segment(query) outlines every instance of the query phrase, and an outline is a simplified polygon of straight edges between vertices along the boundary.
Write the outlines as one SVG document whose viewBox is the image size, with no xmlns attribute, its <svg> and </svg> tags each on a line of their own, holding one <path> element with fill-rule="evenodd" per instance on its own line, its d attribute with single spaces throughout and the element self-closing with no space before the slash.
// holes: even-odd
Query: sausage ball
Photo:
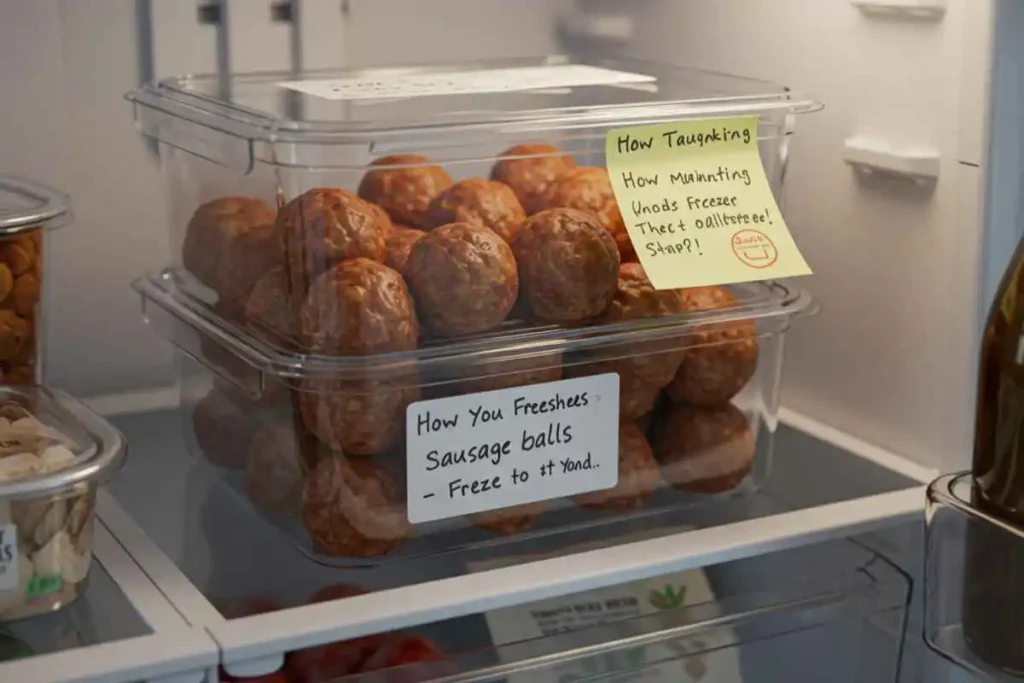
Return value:
<svg viewBox="0 0 1024 683">
<path fill-rule="evenodd" d="M 270 205 L 255 197 L 229 196 L 216 199 L 201 205 L 192 216 L 187 226 L 182 248 L 182 264 L 194 277 L 207 286 L 216 289 L 219 283 L 219 260 L 233 245 L 236 239 L 254 228 L 275 222 L 276 212 Z"/>
<path fill-rule="evenodd" d="M 37 243 L 39 233 L 38 229 L 31 233 L 0 241 L 0 263 L 4 264 L 12 276 L 17 277 L 35 268 L 40 255 Z"/>
<path fill-rule="evenodd" d="M 498 361 L 487 361 L 471 365 L 462 373 L 467 379 L 456 382 L 457 394 L 482 392 L 552 382 L 562 379 L 562 353 L 548 353 L 528 358 Z"/>
<path fill-rule="evenodd" d="M 246 467 L 250 447 L 257 428 L 251 415 L 238 406 L 226 394 L 214 388 L 194 406 L 192 417 L 193 432 L 197 443 L 208 460 L 221 467 L 232 469 L 242 469 Z"/>
<path fill-rule="evenodd" d="M 445 190 L 431 201 L 427 211 L 426 227 L 430 229 L 457 222 L 471 223 L 484 226 L 492 230 L 507 242 L 527 217 L 513 190 L 500 182 L 481 179 L 469 179 L 458 182 Z"/>
<path fill-rule="evenodd" d="M 343 557 L 373 557 L 388 554 L 406 540 L 411 530 L 406 513 L 402 494 L 397 484 L 384 469 L 367 460 L 350 460 L 341 456 L 322 458 L 308 476 L 304 488 L 302 506 L 302 518 L 316 551 L 325 555 Z"/>
<path fill-rule="evenodd" d="M 549 144 L 528 144 L 513 146 L 503 152 L 501 157 L 531 157 L 529 158 L 504 158 L 498 161 L 492 169 L 491 178 L 501 182 L 510 187 L 517 197 L 526 213 L 531 215 L 546 208 L 546 195 L 551 185 L 578 165 L 571 156 L 561 154 L 558 148 Z"/>
<path fill-rule="evenodd" d="M 619 269 L 619 255 L 614 241 L 591 214 L 571 209 L 550 209 L 530 217 L 514 236 L 511 244 L 519 270 L 525 302 L 532 315 L 540 319 L 555 322 L 572 322 L 585 320 L 601 313 L 615 295 Z"/>
<path fill-rule="evenodd" d="M 546 205 L 550 208 L 561 207 L 577 209 L 593 214 L 614 239 L 623 262 L 636 261 L 637 257 L 616 200 L 606 168 L 584 167 L 571 170 L 551 185 L 548 192 Z"/>
<path fill-rule="evenodd" d="M 627 321 L 654 318 L 669 318 L 681 316 L 688 311 L 683 290 L 656 290 L 650 282 L 642 266 L 638 263 L 625 263 L 620 266 L 617 289 L 613 298 L 600 317 L 600 322 L 607 324 L 623 323 Z M 628 350 L 629 357 L 611 361 L 621 374 L 633 374 L 640 380 L 661 388 L 672 380 L 683 358 L 683 344 L 676 340 L 632 343 Z M 623 350 L 615 348 L 614 353 L 621 355 Z"/>
<path fill-rule="evenodd" d="M 220 296 L 221 301 L 243 306 L 259 279 L 273 268 L 284 265 L 284 257 L 281 245 L 280 232 L 275 222 L 255 227 L 244 234 L 237 237 L 220 257 L 214 288 Z"/>
<path fill-rule="evenodd" d="M 730 404 L 718 407 L 695 409 L 676 407 L 669 413 L 656 431 L 654 446 L 655 454 L 661 465 L 663 478 L 675 488 L 689 492 L 709 494 L 722 493 L 736 488 L 752 469 L 755 455 L 755 443 L 746 415 Z"/>
<path fill-rule="evenodd" d="M 452 178 L 440 167 L 432 164 L 423 156 L 407 154 L 381 157 L 371 164 L 372 168 L 363 176 L 358 189 L 359 196 L 382 207 L 394 222 L 414 227 L 426 227 L 426 215 L 429 204 L 435 197 L 452 184 Z"/>
<path fill-rule="evenodd" d="M 519 291 L 519 280 L 514 256 L 509 245 L 494 232 L 482 226 L 466 223 L 453 223 L 431 231 L 413 246 L 404 270 L 424 326 L 439 336 L 457 336 L 484 332 L 500 325 L 514 305 Z"/>
<path fill-rule="evenodd" d="M 340 380 L 305 380 L 300 388 L 299 399 L 300 414 L 304 425 L 319 441 L 335 451 L 354 456 L 368 456 L 383 453 L 401 437 L 404 429 L 406 406 L 419 399 L 418 385 L 411 380 L 375 381 Z"/>
<path fill-rule="evenodd" d="M 678 371 L 666 388 L 666 392 L 675 401 L 696 406 L 712 406 L 727 403 L 751 380 L 757 368 L 759 349 L 756 324 L 750 319 L 700 327 L 689 336 Z M 737 305 L 734 296 L 724 287 L 712 286 L 685 290 L 685 303 L 688 311 L 697 312 L 731 307 Z"/>
<path fill-rule="evenodd" d="M 393 230 L 395 226 L 387 212 L 380 206 L 371 202 L 367 202 L 370 206 L 372 211 L 376 214 L 379 222 L 383 228 L 386 236 Z"/>
<path fill-rule="evenodd" d="M 581 364 L 570 369 L 568 373 L 570 377 L 582 377 L 610 373 L 619 374 L 619 414 L 622 419 L 638 419 L 650 413 L 654 408 L 660 395 L 661 387 L 646 380 L 642 377 L 627 363 L 619 363 L 615 361 L 605 361 Z"/>
<path fill-rule="evenodd" d="M 386 237 L 391 225 L 385 223 L 380 210 L 344 189 L 318 188 L 309 190 L 288 202 L 282 209 L 278 218 L 278 226 L 284 256 L 295 291 L 306 290 L 317 276 L 343 260 L 361 258 L 383 262 L 386 252 Z"/>
<path fill-rule="evenodd" d="M 304 480 L 302 450 L 294 423 L 290 420 L 278 420 L 264 425 L 252 438 L 246 464 L 244 484 L 249 497 L 259 506 L 269 511 L 289 514 L 298 512 Z"/>
<path fill-rule="evenodd" d="M 378 262 L 363 257 L 341 262 L 320 276 L 311 286 L 299 312 L 299 328 L 306 347 L 319 352 L 344 355 L 362 355 L 415 349 L 418 341 L 419 325 L 414 303 L 404 280 L 398 272 Z"/>
<path fill-rule="evenodd" d="M 581 507 L 623 512 L 641 509 L 657 489 L 660 483 L 659 465 L 645 436 L 633 421 L 623 419 L 620 423 L 619 436 L 619 474 L 617 486 L 609 489 L 587 493 L 572 498 Z"/>
<path fill-rule="evenodd" d="M 474 525 L 498 535 L 512 535 L 526 531 L 548 507 L 546 502 L 542 501 L 482 512 L 469 516 Z"/>
<path fill-rule="evenodd" d="M 13 310 L 2 309 L 0 313 L 0 360 L 6 361 L 16 358 L 26 347 L 30 342 L 33 336 L 32 324 L 25 318 L 20 316 Z"/>
<path fill-rule="evenodd" d="M 298 338 L 298 324 L 295 301 L 301 297 L 294 297 L 290 290 L 291 284 L 285 266 L 279 266 L 269 271 L 255 283 L 245 304 L 244 316 L 247 324 L 254 331 L 268 333 L 279 342 L 294 343 Z"/>
<path fill-rule="evenodd" d="M 387 252 L 385 261 L 386 265 L 400 273 L 404 272 L 405 265 L 414 244 L 425 235 L 425 231 L 395 224 L 387 240 Z"/>
</svg>

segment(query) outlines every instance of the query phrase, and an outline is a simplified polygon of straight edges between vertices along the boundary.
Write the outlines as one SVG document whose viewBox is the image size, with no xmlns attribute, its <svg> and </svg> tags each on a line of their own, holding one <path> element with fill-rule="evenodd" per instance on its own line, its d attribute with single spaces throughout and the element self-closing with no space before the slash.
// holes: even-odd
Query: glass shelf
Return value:
<svg viewBox="0 0 1024 683">
<path fill-rule="evenodd" d="M 919 517 L 924 501 L 922 482 L 783 426 L 779 430 L 775 470 L 765 489 L 754 497 L 729 499 L 696 511 L 684 511 L 668 525 L 655 529 L 634 528 L 625 538 L 575 538 L 581 545 L 554 553 L 541 542 L 511 558 L 494 554 L 451 555 L 368 570 L 322 567 L 301 554 L 282 533 L 259 518 L 235 489 L 205 463 L 187 455 L 176 410 L 124 416 L 114 420 L 133 445 L 133 458 L 100 502 L 99 515 L 189 621 L 208 629 L 221 648 L 224 661 L 233 675 L 257 675 L 279 669 L 286 652 L 370 633 L 417 626 L 550 598 L 820 542 Z M 339 582 L 359 584 L 370 591 L 367 595 L 315 605 L 305 604 L 314 591 Z M 227 619 L 218 607 L 253 598 L 271 598 L 276 608 L 272 613 Z M 479 572 L 467 572 L 468 565 L 505 564 Z"/>
</svg>

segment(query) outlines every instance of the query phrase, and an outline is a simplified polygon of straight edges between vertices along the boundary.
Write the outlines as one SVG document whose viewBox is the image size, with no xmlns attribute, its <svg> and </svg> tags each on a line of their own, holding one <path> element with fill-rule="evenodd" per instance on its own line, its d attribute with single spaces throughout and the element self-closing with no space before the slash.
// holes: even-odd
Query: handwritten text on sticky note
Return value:
<svg viewBox="0 0 1024 683">
<path fill-rule="evenodd" d="M 633 245 L 655 289 L 664 289 L 744 282 L 810 274 L 810 269 L 799 251 L 778 208 L 760 159 L 757 141 L 757 117 L 686 121 L 610 130 L 606 139 L 606 159 L 612 185 Z"/>
</svg>

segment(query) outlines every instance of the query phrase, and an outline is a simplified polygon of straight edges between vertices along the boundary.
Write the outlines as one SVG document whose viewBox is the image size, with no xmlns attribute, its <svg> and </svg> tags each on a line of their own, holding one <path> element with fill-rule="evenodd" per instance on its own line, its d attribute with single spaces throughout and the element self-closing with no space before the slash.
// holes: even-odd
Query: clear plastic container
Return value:
<svg viewBox="0 0 1024 683">
<path fill-rule="evenodd" d="M 96 491 L 122 464 L 126 449 L 125 440 L 117 430 L 65 393 L 37 387 L 0 387 L 0 569 L 0 622 L 53 611 L 73 602 L 80 593 L 91 564 Z"/>
<path fill-rule="evenodd" d="M 0 174 L 0 382 L 23 385 L 35 384 L 41 381 L 45 323 L 42 305 L 45 280 L 44 259 L 45 234 L 48 229 L 65 224 L 70 220 L 70 202 L 63 193 L 37 183 L 10 175 Z"/>
<path fill-rule="evenodd" d="M 1019 570 L 1024 564 L 1024 531 L 981 510 L 973 502 L 973 478 L 969 472 L 941 476 L 929 486 L 927 514 L 925 640 L 933 651 L 987 680 L 1002 681 L 1024 681 L 1024 639 L 1021 629 L 1024 618 L 1020 610 L 1024 603 Z"/>
<path fill-rule="evenodd" d="M 240 475 L 247 492 L 320 559 L 348 564 L 436 552 L 611 521 L 753 488 L 768 470 L 776 413 L 783 335 L 794 316 L 808 309 L 808 295 L 776 283 L 655 291 L 637 263 L 604 168 L 604 137 L 613 127 L 756 114 L 759 149 L 771 186 L 779 192 L 795 115 L 817 106 L 776 85 L 715 74 L 640 63 L 571 64 L 563 58 L 468 66 L 170 79 L 131 94 L 140 131 L 157 139 L 172 208 L 178 259 L 169 269 L 137 281 L 148 319 L 202 368 L 185 372 L 183 404 L 200 453 Z"/>
</svg>

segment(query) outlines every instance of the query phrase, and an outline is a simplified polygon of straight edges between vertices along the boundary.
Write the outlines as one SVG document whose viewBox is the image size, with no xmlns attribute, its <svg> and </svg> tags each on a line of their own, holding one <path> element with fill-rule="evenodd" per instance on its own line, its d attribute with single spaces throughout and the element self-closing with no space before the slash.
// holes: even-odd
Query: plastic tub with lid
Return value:
<svg viewBox="0 0 1024 683">
<path fill-rule="evenodd" d="M 147 319 L 194 361 L 183 364 L 183 405 L 195 450 L 225 470 L 249 498 L 323 561 L 352 564 L 498 544 L 622 522 L 645 523 L 696 501 L 753 490 L 769 471 L 785 331 L 810 305 L 808 294 L 773 282 L 656 291 L 638 261 L 605 169 L 605 136 L 618 127 L 726 117 L 755 117 L 757 150 L 772 190 L 779 192 L 795 117 L 818 106 L 772 83 L 636 62 L 573 63 L 563 57 L 486 64 L 343 72 L 171 78 L 130 94 L 140 132 L 157 140 L 172 209 L 177 259 L 166 270 L 138 280 Z"/>
</svg>

